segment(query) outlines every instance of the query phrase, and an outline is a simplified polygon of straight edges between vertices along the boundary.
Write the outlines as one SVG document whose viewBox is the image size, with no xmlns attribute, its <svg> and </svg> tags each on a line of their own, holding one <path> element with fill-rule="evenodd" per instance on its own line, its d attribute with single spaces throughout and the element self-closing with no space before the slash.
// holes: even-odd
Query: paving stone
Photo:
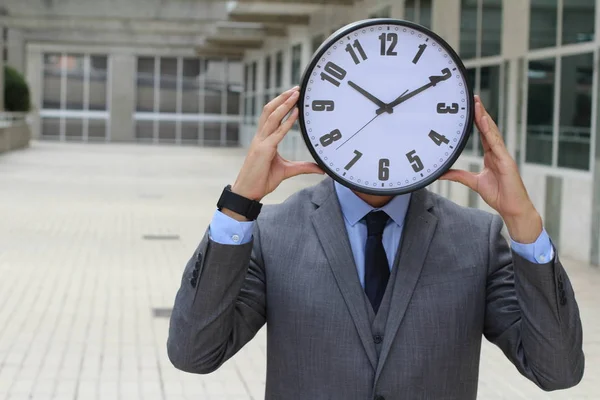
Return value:
<svg viewBox="0 0 600 400">
<path fill-rule="evenodd" d="M 234 181 L 245 156 L 242 149 L 203 148 L 131 145 L 92 145 L 34 142 L 29 150 L 0 155 L 0 399 L 98 399 L 142 399 L 181 400 L 185 399 L 258 400 L 264 397 L 266 362 L 265 330 L 214 374 L 201 376 L 184 373 L 171 366 L 166 353 L 168 318 L 154 318 L 153 308 L 168 309 L 172 306 L 185 264 L 197 245 L 215 209 L 215 203 L 224 185 Z M 600 271 L 577 262 L 563 260 L 575 286 L 583 320 L 587 370 L 583 382 L 574 389 L 546 394 L 521 376 L 498 349 L 486 343 L 482 350 L 479 392 L 480 399 L 572 400 L 600 398 Z M 299 189 L 317 182 L 321 177 L 299 177 L 287 181 L 264 201 L 277 204 Z M 175 240 L 143 240 L 144 235 L 177 236 Z"/>
</svg>

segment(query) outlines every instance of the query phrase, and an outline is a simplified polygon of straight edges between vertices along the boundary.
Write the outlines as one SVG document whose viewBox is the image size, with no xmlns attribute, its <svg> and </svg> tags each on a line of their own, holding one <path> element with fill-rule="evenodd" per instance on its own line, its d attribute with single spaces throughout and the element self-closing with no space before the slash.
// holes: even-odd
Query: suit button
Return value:
<svg viewBox="0 0 600 400">
<path fill-rule="evenodd" d="M 194 288 L 195 288 L 197 283 L 197 279 L 195 278 L 191 278 L 190 281 L 191 286 Z"/>
<path fill-rule="evenodd" d="M 192 272 L 192 276 L 193 278 L 197 278 L 199 273 L 198 270 L 199 269 L 194 269 Z"/>
<path fill-rule="evenodd" d="M 374 341 L 377 345 L 378 344 L 382 343 L 383 339 L 384 338 L 380 335 L 375 335 L 374 337 Z"/>
<path fill-rule="evenodd" d="M 196 259 L 198 263 L 201 263 L 202 259 L 202 254 L 200 251 L 197 255 Z"/>
<path fill-rule="evenodd" d="M 567 300 L 566 297 L 562 296 L 560 300 L 560 304 L 563 306 L 565 306 L 567 304 Z"/>
<path fill-rule="evenodd" d="M 374 400 L 385 400 L 385 397 L 380 395 L 376 395 Z"/>
</svg>

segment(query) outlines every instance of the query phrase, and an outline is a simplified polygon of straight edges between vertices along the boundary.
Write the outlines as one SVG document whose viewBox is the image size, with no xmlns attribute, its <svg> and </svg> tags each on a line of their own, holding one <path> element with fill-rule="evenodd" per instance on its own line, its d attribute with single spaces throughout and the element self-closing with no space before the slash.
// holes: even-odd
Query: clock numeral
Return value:
<svg viewBox="0 0 600 400">
<path fill-rule="evenodd" d="M 320 75 L 322 80 L 326 80 L 333 84 L 338 88 L 340 84 L 340 81 L 344 79 L 346 75 L 346 71 L 333 62 L 329 62 L 325 65 L 324 70 Z"/>
<path fill-rule="evenodd" d="M 417 64 L 424 52 L 428 45 L 426 44 L 422 44 L 419 46 L 419 50 L 412 61 L 415 64 Z"/>
<path fill-rule="evenodd" d="M 380 54 L 384 56 L 394 56 L 398 54 L 394 50 L 398 41 L 398 37 L 397 33 L 382 33 L 379 37 L 381 44 L 381 49 Z M 391 42 L 389 49 L 387 46 L 387 42 Z"/>
<path fill-rule="evenodd" d="M 416 155 L 416 150 L 414 150 L 406 154 L 406 156 L 412 167 L 415 172 L 419 172 L 423 170 L 424 167 L 422 162 L 418 155 Z"/>
<path fill-rule="evenodd" d="M 344 168 L 346 170 L 348 170 L 353 167 L 356 163 L 362 156 L 363 154 L 357 150 L 354 151 L 355 156 L 354 157 Z"/>
<path fill-rule="evenodd" d="M 445 136 L 440 134 L 433 130 L 431 130 L 428 136 L 432 139 L 432 140 L 437 146 L 441 146 L 442 143 L 447 144 L 449 143 L 449 139 Z"/>
<path fill-rule="evenodd" d="M 320 139 L 320 142 L 324 148 L 328 146 L 334 142 L 342 138 L 342 136 L 341 132 L 337 129 L 336 129 L 327 134 L 323 135 Z"/>
<path fill-rule="evenodd" d="M 330 100 L 314 100 L 312 103 L 312 110 L 315 111 L 333 111 L 334 109 L 334 101 Z"/>
<path fill-rule="evenodd" d="M 366 60 L 368 58 L 363 49 L 359 41 L 355 40 L 351 46 L 351 44 L 347 44 L 346 49 L 345 47 L 346 52 L 349 52 L 355 64 L 358 64 L 363 60 Z M 359 53 L 362 59 L 361 61 L 352 47 L 354 46 Z"/>
<path fill-rule="evenodd" d="M 459 104 L 457 103 L 453 103 L 449 106 L 446 105 L 446 103 L 438 103 L 437 106 L 437 113 L 440 114 L 457 114 L 459 111 Z"/>
<path fill-rule="evenodd" d="M 379 162 L 379 176 L 378 176 L 380 181 L 387 181 L 389 178 L 389 172 L 390 160 L 388 159 L 380 159 Z"/>
</svg>

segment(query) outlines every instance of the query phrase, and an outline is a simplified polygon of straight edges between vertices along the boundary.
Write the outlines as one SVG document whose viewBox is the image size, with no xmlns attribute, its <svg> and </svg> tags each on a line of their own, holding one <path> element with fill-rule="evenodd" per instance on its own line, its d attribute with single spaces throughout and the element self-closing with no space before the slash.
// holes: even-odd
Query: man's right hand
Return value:
<svg viewBox="0 0 600 400">
<path fill-rule="evenodd" d="M 299 87 L 294 87 L 280 95 L 265 106 L 259 120 L 257 132 L 251 144 L 245 161 L 231 190 L 235 193 L 250 199 L 258 201 L 276 189 L 283 180 L 302 174 L 324 173 L 318 165 L 312 162 L 290 162 L 278 154 L 277 147 L 298 118 L 298 110 L 295 106 L 299 95 Z M 244 218 L 228 210 L 224 210 L 227 215 L 239 220 Z M 281 120 L 293 109 L 290 115 L 285 121 Z"/>
</svg>

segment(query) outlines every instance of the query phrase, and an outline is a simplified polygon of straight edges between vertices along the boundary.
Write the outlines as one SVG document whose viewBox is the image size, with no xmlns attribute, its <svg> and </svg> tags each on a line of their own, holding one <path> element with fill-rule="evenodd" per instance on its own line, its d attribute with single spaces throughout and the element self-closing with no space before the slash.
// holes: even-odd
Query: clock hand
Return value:
<svg viewBox="0 0 600 400">
<path fill-rule="evenodd" d="M 345 144 L 358 134 L 361 131 L 365 128 L 378 117 L 382 114 L 379 114 L 374 117 L 357 131 L 337 147 L 336 150 L 338 150 Z"/>
<path fill-rule="evenodd" d="M 389 107 L 393 108 L 411 98 L 423 92 L 431 87 L 435 87 L 437 84 L 450 78 L 452 75 L 451 71 L 447 67 L 441 71 L 443 75 L 429 77 L 430 82 L 427 84 L 405 95 L 401 95 L 392 102 L 386 105 Z M 387 111 L 387 108 L 381 107 L 376 111 L 378 115 L 382 113 Z"/>
<path fill-rule="evenodd" d="M 379 113 L 368 122 L 355 133 L 352 135 L 337 147 L 336 150 L 340 149 L 341 147 L 349 141 L 367 126 L 375 119 L 382 114 L 380 113 Z M 403 95 L 407 93 L 408 91 L 407 89 L 403 94 Z"/>
<path fill-rule="evenodd" d="M 392 107 L 388 107 L 385 103 L 368 92 L 351 81 L 348 81 L 348 85 L 350 86 L 357 91 L 377 105 L 384 111 L 381 112 L 386 112 L 390 113 L 394 112 Z"/>
</svg>

